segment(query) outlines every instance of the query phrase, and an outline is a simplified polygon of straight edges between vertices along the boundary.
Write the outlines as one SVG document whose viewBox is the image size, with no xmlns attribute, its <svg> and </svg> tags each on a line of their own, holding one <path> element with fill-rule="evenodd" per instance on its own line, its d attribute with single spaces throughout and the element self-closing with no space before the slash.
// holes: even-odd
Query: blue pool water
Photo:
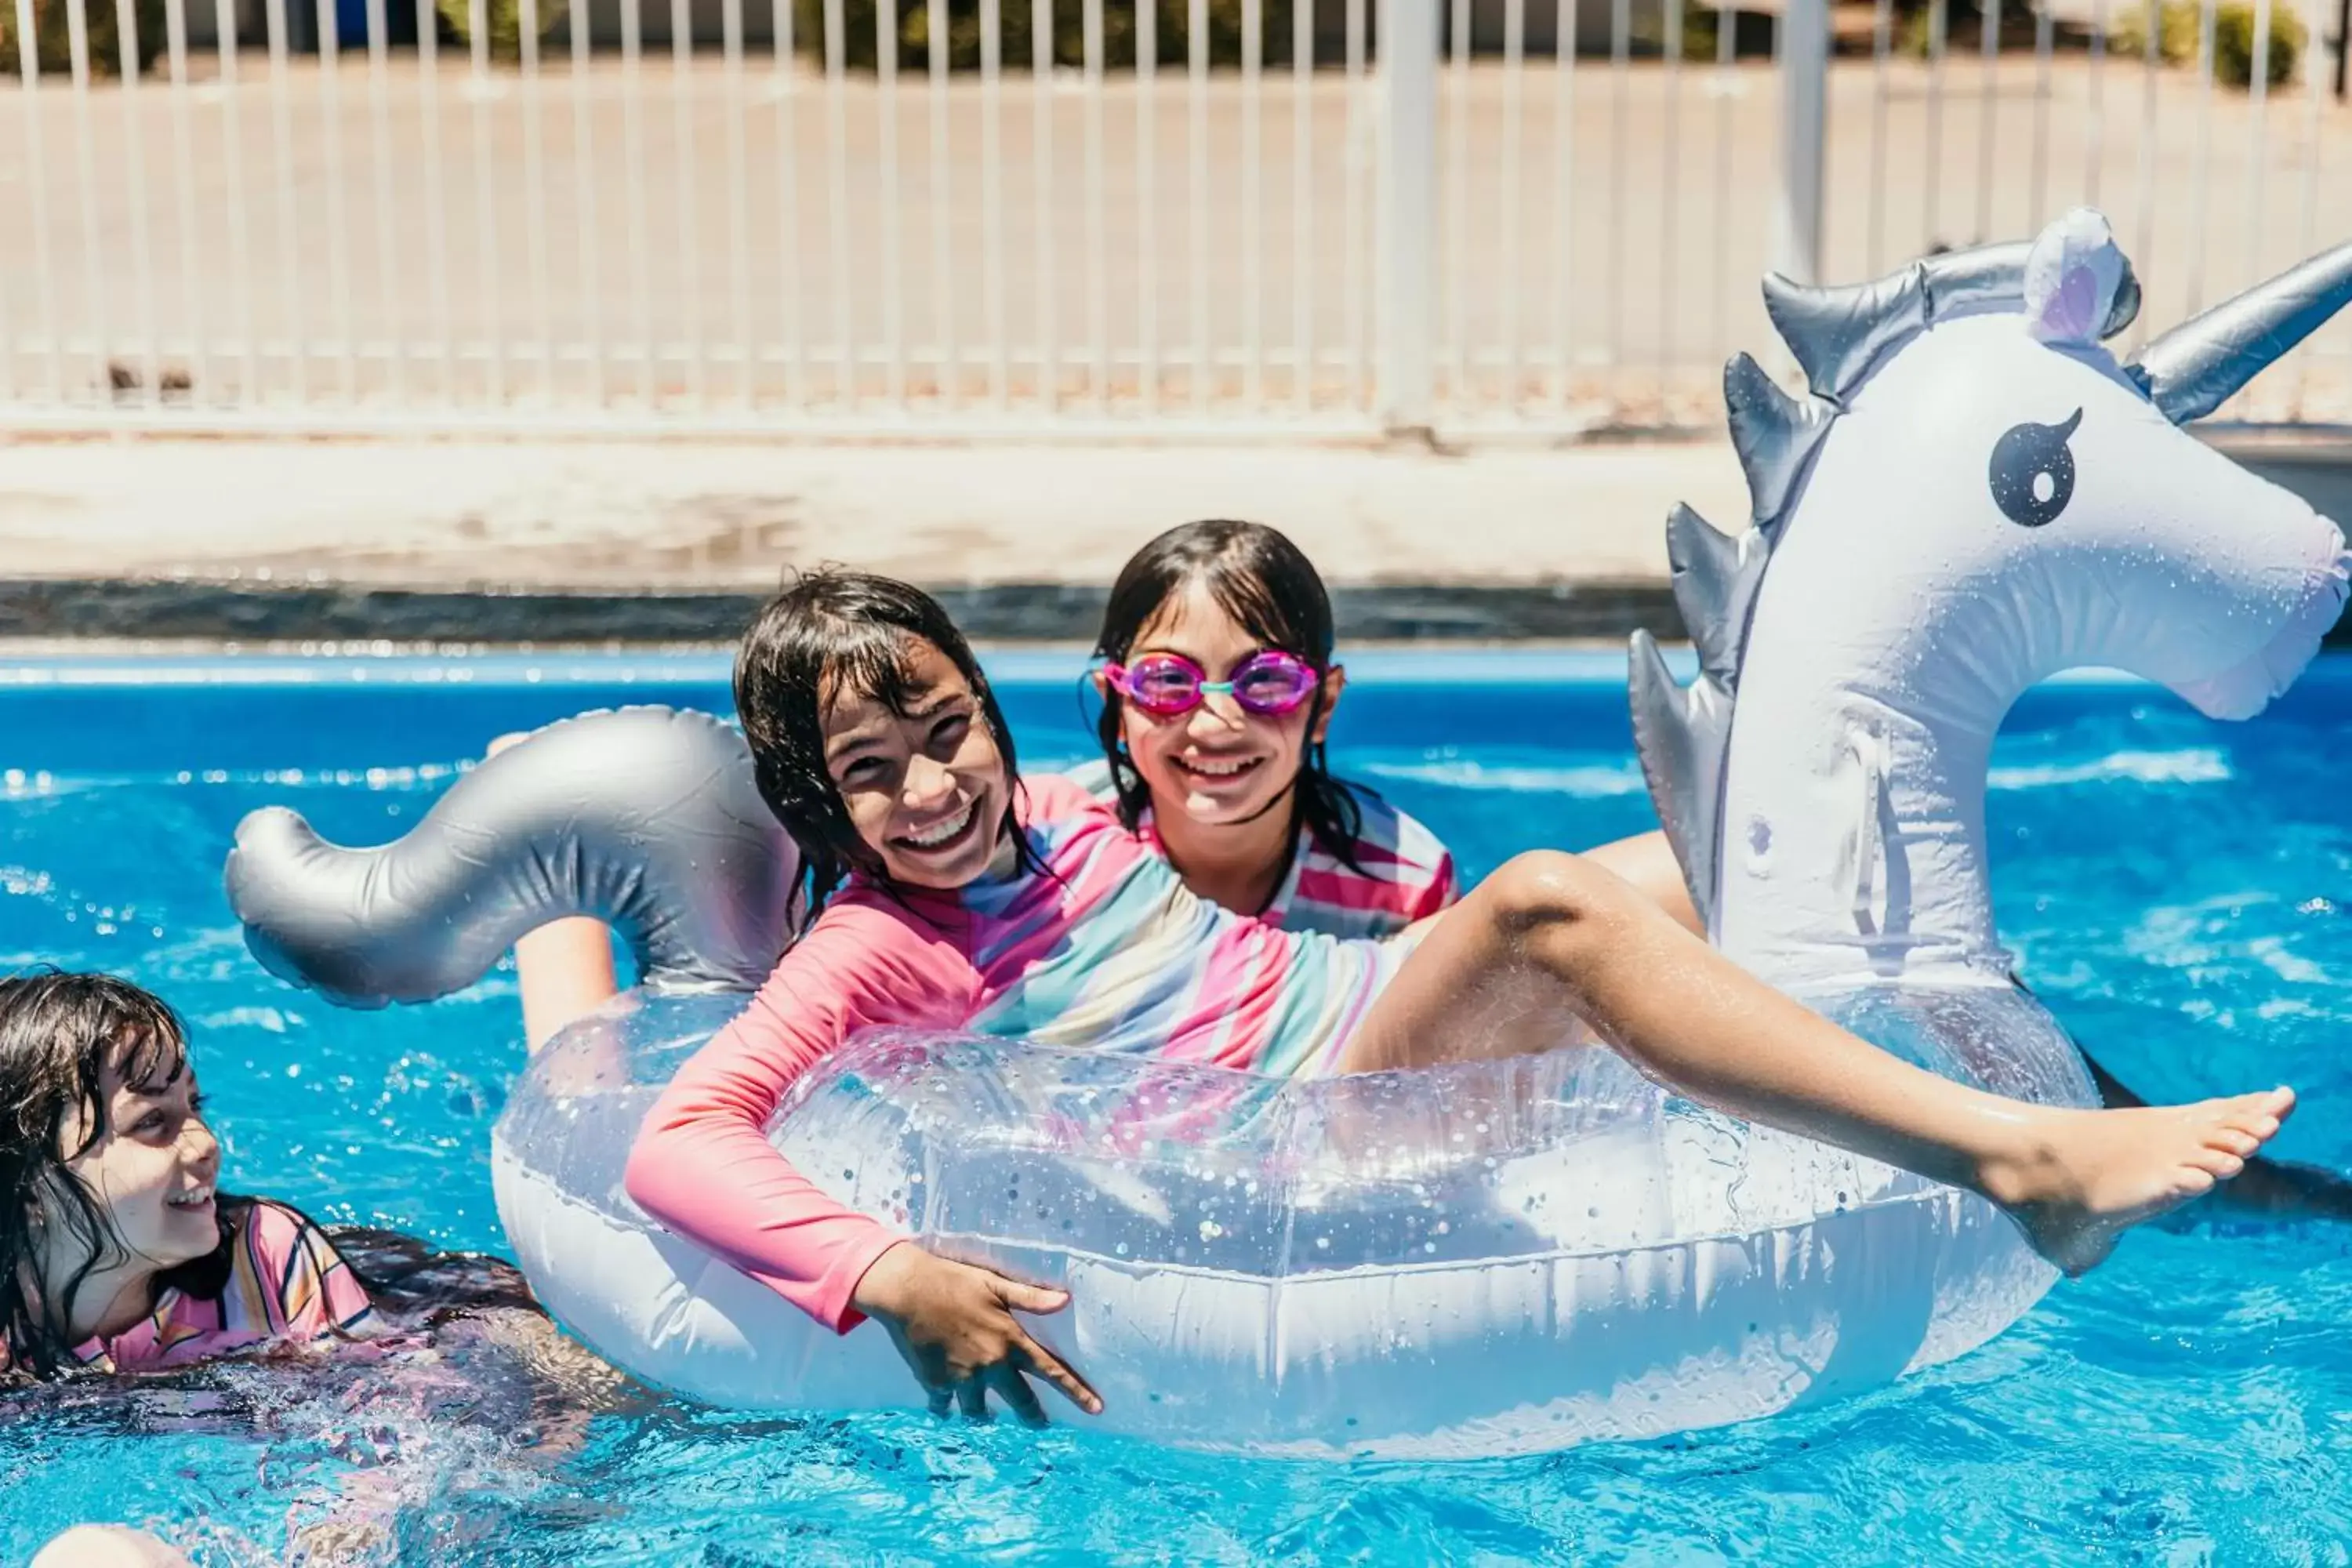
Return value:
<svg viewBox="0 0 2352 1568">
<path fill-rule="evenodd" d="M 601 1415 L 557 1442 L 486 1401 L 475 1417 L 403 1421 L 346 1385 L 325 1393 L 257 1374 L 232 1389 L 246 1417 L 205 1419 L 202 1394 L 138 1405 L 134 1432 L 114 1398 L 20 1396 L 0 1408 L 0 1563 L 83 1517 L 148 1522 L 212 1562 L 278 1561 L 336 1497 L 358 1498 L 381 1530 L 360 1560 L 572 1563 L 1773 1562 L 2345 1563 L 2352 1551 L 2352 1228 L 2205 1225 L 2133 1237 L 2106 1270 L 2057 1292 L 1988 1350 L 1865 1399 L 1687 1437 L 1481 1465 L 1331 1467 L 1195 1458 L 1085 1434 L 938 1426 L 920 1416 L 797 1420 L 656 1406 Z M 491 735 L 591 707 L 640 700 L 724 708 L 723 667 L 713 659 L 239 663 L 36 667 L 0 673 L 0 960 L 115 969 L 159 989 L 188 1016 L 235 1186 L 467 1248 L 499 1248 L 485 1150 L 520 1058 L 510 974 L 430 1008 L 346 1014 L 278 984 L 246 954 L 217 877 L 236 819 L 263 803 L 289 803 L 344 842 L 375 842 L 404 829 Z M 2042 689 L 2020 706 L 1996 753 L 1991 813 L 2000 910 L 2029 977 L 2077 1035 L 2144 1093 L 2178 1097 L 2287 1079 L 2306 1096 L 2282 1144 L 2289 1157 L 2352 1166 L 2352 1069 L 2341 1047 L 2352 994 L 2352 837 L 2339 760 L 2352 721 L 2352 665 L 2330 660 L 2253 725 L 2217 726 L 2148 688 L 2092 681 Z M 1648 826 L 1612 660 L 1412 657 L 1358 660 L 1335 758 L 1446 835 L 1474 876 L 1523 847 L 1585 844 Z M 1051 766 L 1085 753 L 1074 659 L 1025 656 L 994 661 L 1028 766 Z"/>
</svg>

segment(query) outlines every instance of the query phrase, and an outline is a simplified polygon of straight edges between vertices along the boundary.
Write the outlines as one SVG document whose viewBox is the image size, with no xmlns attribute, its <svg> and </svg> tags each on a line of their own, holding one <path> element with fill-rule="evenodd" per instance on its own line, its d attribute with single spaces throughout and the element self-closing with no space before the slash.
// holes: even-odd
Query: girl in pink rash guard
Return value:
<svg viewBox="0 0 2352 1568">
<path fill-rule="evenodd" d="M 1548 1050 L 1589 1027 L 1644 1070 L 1705 1103 L 1977 1191 L 2007 1210 L 2043 1255 L 2074 1272 L 2101 1262 L 2121 1230 L 2234 1176 L 2293 1106 L 2285 1089 L 2172 1108 L 2093 1111 L 2031 1105 L 1961 1086 L 1889 1056 L 1753 980 L 1611 871 L 1558 851 L 1518 856 L 1450 910 L 1386 942 L 1286 931 L 1203 900 L 1099 803 L 1066 781 L 1021 782 L 1003 717 L 967 644 L 935 600 L 888 579 L 845 573 L 805 576 L 765 607 L 739 652 L 735 689 L 761 794 L 798 842 L 819 916 L 744 1012 L 683 1068 L 647 1116 L 625 1173 L 628 1192 L 648 1213 L 839 1330 L 877 1317 L 939 1409 L 984 1415 L 991 1391 L 1024 1419 L 1044 1418 L 1030 1373 L 1091 1412 L 1099 1398 L 1013 1315 L 1066 1307 L 1067 1296 L 934 1255 L 822 1193 L 767 1142 L 763 1129 L 789 1087 L 862 1027 L 935 1026 L 1290 1074 L 1387 1070 Z"/>
</svg>

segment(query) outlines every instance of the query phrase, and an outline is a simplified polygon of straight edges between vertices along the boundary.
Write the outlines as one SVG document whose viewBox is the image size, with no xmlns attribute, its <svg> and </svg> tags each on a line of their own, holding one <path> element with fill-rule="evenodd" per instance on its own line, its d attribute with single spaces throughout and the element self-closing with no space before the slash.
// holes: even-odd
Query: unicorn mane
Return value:
<svg viewBox="0 0 2352 1568">
<path fill-rule="evenodd" d="M 1677 685 L 1651 634 L 1637 630 L 1631 639 L 1630 698 L 1636 748 L 1652 797 L 1701 919 L 1711 920 L 1720 838 L 1720 797 L 1739 676 L 1754 606 L 1775 548 L 1797 507 L 1811 464 L 1853 396 L 1879 367 L 1929 328 L 1960 315 L 2022 308 L 2029 243 L 2016 242 L 1929 257 L 1874 283 L 1814 289 L 1770 273 L 1762 285 L 1768 315 L 1808 380 L 1805 396 L 1790 396 L 1745 352 L 1729 360 L 1723 377 L 1729 433 L 1750 491 L 1750 525 L 1738 535 L 1724 534 L 1685 504 L 1676 504 L 1666 523 L 1672 592 L 1699 657 L 1700 674 L 1687 689 Z M 2099 336 L 2110 338 L 2135 319 L 2141 294 L 2127 265 Z"/>
</svg>

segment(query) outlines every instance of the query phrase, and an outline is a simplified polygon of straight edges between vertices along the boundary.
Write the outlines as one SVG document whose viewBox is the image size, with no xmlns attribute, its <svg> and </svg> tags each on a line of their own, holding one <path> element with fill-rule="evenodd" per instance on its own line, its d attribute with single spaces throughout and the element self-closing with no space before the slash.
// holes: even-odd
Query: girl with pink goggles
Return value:
<svg viewBox="0 0 2352 1568">
<path fill-rule="evenodd" d="M 1206 671 L 1192 659 L 1174 653 L 1150 653 L 1129 666 L 1114 662 L 1106 666 L 1103 674 L 1111 687 L 1149 715 L 1163 719 L 1179 717 L 1199 707 L 1210 693 L 1227 695 L 1247 712 L 1269 718 L 1295 711 L 1316 691 L 1324 673 L 1302 658 L 1281 649 L 1264 649 L 1245 659 L 1224 681 L 1208 680 Z"/>
</svg>

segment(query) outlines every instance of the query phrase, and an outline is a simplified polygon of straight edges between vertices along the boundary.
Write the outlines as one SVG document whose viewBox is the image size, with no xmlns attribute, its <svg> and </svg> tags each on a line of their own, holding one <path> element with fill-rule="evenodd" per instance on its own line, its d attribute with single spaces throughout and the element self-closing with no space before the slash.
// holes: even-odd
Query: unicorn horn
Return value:
<svg viewBox="0 0 2352 1568">
<path fill-rule="evenodd" d="M 2352 242 L 2324 253 L 2178 326 L 2147 344 L 2135 363 L 2152 402 L 2178 426 L 2207 416 L 2352 300 Z"/>
</svg>

